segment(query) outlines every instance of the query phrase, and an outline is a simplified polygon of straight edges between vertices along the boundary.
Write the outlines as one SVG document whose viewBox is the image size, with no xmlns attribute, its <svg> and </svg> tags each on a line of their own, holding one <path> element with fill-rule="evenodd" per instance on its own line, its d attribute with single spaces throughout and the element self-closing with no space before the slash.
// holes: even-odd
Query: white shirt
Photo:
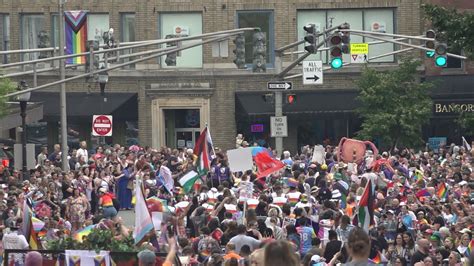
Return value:
<svg viewBox="0 0 474 266">
<path fill-rule="evenodd" d="M 17 231 L 13 231 L 4 235 L 2 241 L 4 250 L 5 249 L 28 249 L 29 245 L 24 236 L 20 234 L 19 235 Z M 10 260 L 14 259 L 16 263 L 17 262 L 23 262 L 23 258 L 24 254 L 14 253 L 9 254 L 11 255 Z"/>
<path fill-rule="evenodd" d="M 77 150 L 76 157 L 78 160 L 79 162 L 79 158 L 82 158 L 83 160 L 83 162 L 87 163 L 88 161 L 88 153 L 87 149 L 86 149 L 81 148 Z"/>
</svg>

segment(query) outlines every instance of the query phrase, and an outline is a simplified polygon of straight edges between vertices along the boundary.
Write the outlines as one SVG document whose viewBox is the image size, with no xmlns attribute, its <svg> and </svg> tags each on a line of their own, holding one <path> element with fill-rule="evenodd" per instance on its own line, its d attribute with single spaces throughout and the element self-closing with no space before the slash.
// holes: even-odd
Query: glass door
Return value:
<svg viewBox="0 0 474 266">
<path fill-rule="evenodd" d="M 176 128 L 175 131 L 175 138 L 176 148 L 194 148 L 195 144 L 196 141 L 199 136 L 200 132 L 200 128 Z"/>
</svg>

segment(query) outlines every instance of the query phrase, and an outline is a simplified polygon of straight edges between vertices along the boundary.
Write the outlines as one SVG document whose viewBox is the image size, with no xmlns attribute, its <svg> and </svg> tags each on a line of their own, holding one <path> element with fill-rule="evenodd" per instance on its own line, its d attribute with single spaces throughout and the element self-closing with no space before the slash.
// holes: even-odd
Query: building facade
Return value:
<svg viewBox="0 0 474 266">
<path fill-rule="evenodd" d="M 269 123 L 274 109 L 272 101 L 262 96 L 268 93 L 267 82 L 275 80 L 275 49 L 304 38 L 303 26 L 313 22 L 320 30 L 346 22 L 354 29 L 411 35 L 418 35 L 424 30 L 420 6 L 422 0 L 365 0 L 343 1 L 267 0 L 263 1 L 193 0 L 134 0 L 130 1 L 117 0 L 113 1 L 67 1 L 64 10 L 88 10 L 88 39 L 93 40 L 112 27 L 117 41 L 126 42 L 160 39 L 178 33 L 191 36 L 200 34 L 244 27 L 260 27 L 267 37 L 267 73 L 251 73 L 251 34 L 246 34 L 246 62 L 249 69 L 239 69 L 232 63 L 234 46 L 231 40 L 221 43 L 217 53 L 214 44 L 204 45 L 183 51 L 177 59 L 177 67 L 166 66 L 164 56 L 108 73 L 109 81 L 106 87 L 106 102 L 100 94 L 97 82 L 85 79 L 67 82 L 68 102 L 68 133 L 71 147 L 82 138 L 91 139 L 92 114 L 112 114 L 114 118 L 113 136 L 105 140 L 110 143 L 139 144 L 148 146 L 192 147 L 201 129 L 208 124 L 215 145 L 223 149 L 234 148 L 236 133 L 243 133 L 246 139 L 264 145 L 273 145 Z M 355 113 L 357 90 L 355 83 L 361 73 L 362 65 L 350 65 L 338 70 L 324 71 L 324 84 L 315 86 L 303 85 L 301 77 L 291 79 L 296 100 L 293 104 L 284 104 L 283 111 L 288 118 L 288 137 L 284 138 L 284 148 L 296 152 L 302 145 L 321 143 L 326 140 L 335 144 L 340 137 L 351 137 L 360 127 L 360 121 Z M 0 50 L 34 49 L 45 43 L 41 36 L 48 36 L 47 47 L 58 45 L 58 3 L 54 1 L 12 1 L 0 0 Z M 30 126 L 29 137 L 36 137 L 39 142 L 49 140 L 49 145 L 59 142 L 59 86 L 33 92 L 32 101 L 43 103 L 44 119 Z M 398 57 L 393 55 L 371 60 L 370 58 L 393 51 L 396 47 L 392 44 L 371 45 L 368 54 L 371 65 L 384 71 L 398 67 Z M 32 60 L 40 57 L 39 53 L 3 55 L 3 63 Z M 58 71 L 47 71 L 38 74 L 37 85 L 58 80 Z M 328 62 L 328 52 L 320 52 L 308 58 Z M 294 53 L 283 57 L 283 68 L 299 56 Z M 370 42 L 375 40 L 352 35 L 351 43 Z M 67 76 L 83 74 L 84 68 L 68 68 Z M 14 78 L 33 84 L 33 76 L 29 74 Z M 301 73 L 301 67 L 297 66 L 288 75 Z M 36 68 L 47 68 L 50 64 L 38 64 Z M 351 58 L 346 54 L 343 59 L 347 63 Z M 303 45 L 289 51 L 303 50 Z M 7 69 L 6 73 L 20 71 Z M 25 66 L 26 72 L 32 66 Z"/>
</svg>

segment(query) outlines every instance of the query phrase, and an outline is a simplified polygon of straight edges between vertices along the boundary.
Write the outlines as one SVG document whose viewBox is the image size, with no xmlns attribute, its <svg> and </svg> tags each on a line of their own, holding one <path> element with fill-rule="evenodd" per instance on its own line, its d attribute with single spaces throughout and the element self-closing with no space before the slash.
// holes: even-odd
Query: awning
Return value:
<svg viewBox="0 0 474 266">
<path fill-rule="evenodd" d="M 357 90 L 347 90 L 343 91 L 339 90 L 337 91 L 293 91 L 283 92 L 283 114 L 302 114 L 345 113 L 352 113 L 360 105 L 355 98 L 359 95 Z M 236 92 L 236 99 L 237 105 L 241 107 L 248 115 L 273 115 L 275 110 L 274 108 L 274 104 L 270 102 L 265 102 L 263 95 L 270 92 Z M 293 104 L 285 104 L 285 94 L 289 94 L 287 93 L 296 94 L 296 102 Z"/>
<path fill-rule="evenodd" d="M 0 130 L 7 130 L 21 126 L 22 120 L 20 114 L 20 110 L 19 103 L 11 103 L 8 107 L 8 114 L 0 119 Z M 25 120 L 27 124 L 33 123 L 43 119 L 43 105 L 39 103 L 30 103 L 27 105 L 26 116 Z"/>
<path fill-rule="evenodd" d="M 138 106 L 136 102 L 137 97 L 137 93 L 106 93 L 107 100 L 105 103 L 103 97 L 97 93 L 75 92 L 67 92 L 67 117 L 88 117 L 98 114 L 114 114 L 121 107 L 130 100 L 130 104 L 125 107 L 131 115 L 138 113 Z M 42 102 L 44 107 L 44 120 L 51 121 L 58 121 L 60 114 L 60 96 L 58 92 L 33 92 L 31 96 L 31 102 Z"/>
</svg>

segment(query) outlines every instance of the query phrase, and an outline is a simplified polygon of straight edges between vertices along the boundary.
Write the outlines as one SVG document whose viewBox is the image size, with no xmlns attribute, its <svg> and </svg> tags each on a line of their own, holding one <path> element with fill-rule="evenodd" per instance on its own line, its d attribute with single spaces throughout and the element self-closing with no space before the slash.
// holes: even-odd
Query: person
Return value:
<svg viewBox="0 0 474 266">
<path fill-rule="evenodd" d="M 417 242 L 418 247 L 416 252 L 413 255 L 411 259 L 411 264 L 412 266 L 419 262 L 423 261 L 429 254 L 430 247 L 430 243 L 429 240 L 422 238 L 423 239 L 419 239 Z"/>
<path fill-rule="evenodd" d="M 39 252 L 35 251 L 31 251 L 27 253 L 25 259 L 25 266 L 42 266 L 43 264 L 43 258 L 41 254 Z"/>
<path fill-rule="evenodd" d="M 406 252 L 405 243 L 402 234 L 398 234 L 395 238 L 395 242 L 390 245 L 387 252 L 387 259 L 393 264 L 395 264 L 396 260 L 400 257 L 406 258 L 405 257 Z"/>
<path fill-rule="evenodd" d="M 362 229 L 356 226 L 350 233 L 348 239 L 347 248 L 348 254 L 351 260 L 343 265 L 347 266 L 360 266 L 372 264 L 368 262 L 370 251 L 370 240 L 368 234 Z M 341 253 L 339 252 L 333 257 L 337 258 L 340 257 Z"/>
<path fill-rule="evenodd" d="M 47 147 L 42 147 L 41 150 L 40 154 L 38 154 L 37 158 L 37 162 L 40 167 L 43 168 L 45 164 L 45 160 L 48 159 L 48 154 L 47 156 L 48 150 L 47 152 Z"/>
<path fill-rule="evenodd" d="M 329 230 L 329 241 L 327 245 L 325 247 L 323 256 L 325 259 L 325 260 L 329 262 L 334 256 L 337 253 L 342 249 L 343 242 L 337 239 L 337 235 L 336 231 L 332 230 Z"/>
<path fill-rule="evenodd" d="M 83 227 L 86 217 L 86 211 L 88 210 L 89 204 L 87 200 L 80 192 L 79 188 L 74 188 L 72 196 L 68 198 L 66 209 L 66 214 L 68 218 L 72 225 L 72 230 L 75 232 Z"/>
<path fill-rule="evenodd" d="M 292 250 L 291 244 L 285 240 L 277 240 L 266 245 L 264 252 L 264 266 L 299 266 L 299 260 L 295 253 Z"/>
<path fill-rule="evenodd" d="M 223 256 L 224 260 L 229 260 L 233 258 L 234 259 L 240 260 L 242 258 L 237 252 L 236 254 L 235 248 L 235 244 L 231 243 L 228 243 L 226 246 L 226 255 Z"/>
<path fill-rule="evenodd" d="M 355 227 L 351 224 L 350 223 L 350 218 L 348 215 L 344 215 L 341 217 L 341 221 L 339 226 L 337 227 L 336 232 L 339 239 L 340 240 L 344 243 L 347 243 L 349 232 Z"/>
<path fill-rule="evenodd" d="M 316 235 L 313 228 L 307 225 L 310 223 L 306 217 L 303 217 L 299 219 L 300 225 L 300 226 L 296 228 L 298 233 L 300 236 L 300 247 L 299 251 L 302 259 L 306 254 L 312 247 L 312 239 L 316 238 Z M 337 234 L 336 237 L 337 239 Z"/>
<path fill-rule="evenodd" d="M 230 239 L 229 243 L 231 243 L 235 245 L 235 251 L 239 254 L 242 247 L 242 246 L 247 245 L 250 247 L 251 251 L 255 250 L 256 249 L 260 246 L 261 241 L 254 238 L 246 235 L 247 231 L 247 229 L 245 225 L 241 224 L 239 224 L 237 228 L 237 231 L 238 235 Z"/>
<path fill-rule="evenodd" d="M 118 199 L 120 203 L 120 210 L 124 210 L 126 209 L 128 210 L 132 208 L 131 199 L 132 201 L 132 188 L 134 187 L 129 185 L 129 182 L 133 182 L 133 181 L 135 177 L 133 169 L 133 164 L 132 162 L 128 162 L 126 167 L 123 169 L 122 174 L 114 178 L 118 181 L 117 184 L 117 191 Z"/>
<path fill-rule="evenodd" d="M 105 187 L 101 187 L 98 191 L 99 200 L 98 204 L 102 209 L 103 215 L 105 218 L 110 219 L 114 218 L 117 214 L 117 210 L 115 208 L 113 204 L 113 200 L 115 196 L 108 192 L 106 188 Z"/>
<path fill-rule="evenodd" d="M 24 235 L 18 233 L 19 225 L 22 224 L 22 218 L 17 218 L 13 220 L 9 226 L 10 232 L 3 235 L 2 242 L 4 249 L 28 249 L 29 245 Z M 24 254 L 18 253 L 10 253 L 9 261 L 19 265 L 23 264 L 24 258 Z"/>
<path fill-rule="evenodd" d="M 452 250 L 448 258 L 448 266 L 460 266 L 461 264 L 461 255 L 458 253 Z"/>
<path fill-rule="evenodd" d="M 88 162 L 89 158 L 88 154 L 87 145 L 86 141 L 81 141 L 80 144 L 80 148 L 77 150 L 76 155 L 77 161 L 79 161 Z"/>
<path fill-rule="evenodd" d="M 147 249 L 146 249 L 142 251 L 141 251 L 137 254 L 138 260 L 138 265 L 141 266 L 154 266 L 156 261 L 156 257 L 155 253 Z"/>
</svg>

